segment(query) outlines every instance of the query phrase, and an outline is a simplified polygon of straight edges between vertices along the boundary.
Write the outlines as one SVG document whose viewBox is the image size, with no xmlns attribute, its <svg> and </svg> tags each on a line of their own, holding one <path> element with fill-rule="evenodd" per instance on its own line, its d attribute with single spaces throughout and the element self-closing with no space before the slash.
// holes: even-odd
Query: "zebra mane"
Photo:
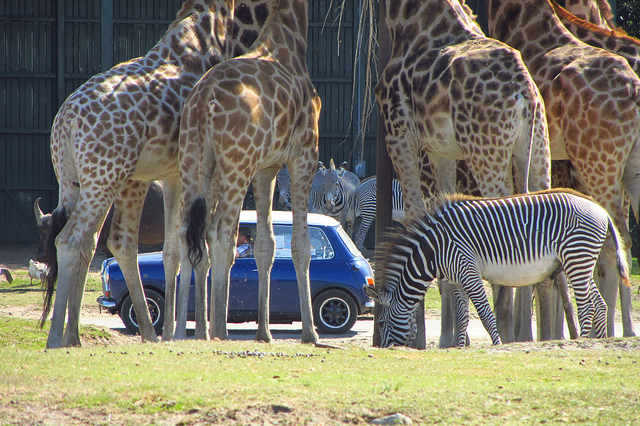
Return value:
<svg viewBox="0 0 640 426">
<path fill-rule="evenodd" d="M 461 202 L 477 200 L 487 200 L 508 199 L 518 197 L 562 193 L 569 194 L 586 199 L 590 201 L 599 204 L 592 197 L 569 188 L 555 188 L 536 191 L 525 194 L 516 194 L 503 197 L 479 197 L 460 193 L 450 194 L 443 194 L 438 197 L 431 203 L 427 209 L 427 216 L 434 216 L 443 211 L 448 206 Z"/>
<path fill-rule="evenodd" d="M 392 292 L 398 286 L 402 272 L 408 261 L 413 246 L 418 245 L 425 228 L 431 221 L 430 215 L 426 214 L 422 219 L 412 221 L 405 223 L 404 229 L 390 227 L 385 231 L 383 241 L 376 250 L 375 259 L 376 269 L 380 268 L 381 274 L 379 284 L 376 284 L 379 290 L 385 292 Z"/>
</svg>

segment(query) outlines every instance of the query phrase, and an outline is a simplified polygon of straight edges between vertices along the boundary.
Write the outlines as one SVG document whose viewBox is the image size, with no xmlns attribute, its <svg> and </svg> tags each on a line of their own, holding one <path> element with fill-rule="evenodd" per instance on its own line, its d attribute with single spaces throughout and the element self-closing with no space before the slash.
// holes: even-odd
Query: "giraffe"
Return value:
<svg viewBox="0 0 640 426">
<path fill-rule="evenodd" d="M 183 104 L 195 82 L 212 66 L 226 58 L 225 38 L 233 11 L 229 6 L 231 0 L 186 0 L 161 40 L 143 56 L 120 64 L 91 78 L 67 98 L 55 117 L 51 133 L 51 152 L 53 165 L 60 188 L 58 205 L 52 215 L 52 228 L 47 239 L 44 259 L 51 270 L 46 279 L 46 292 L 41 325 L 48 319 L 55 283 L 58 281 L 47 347 L 80 346 L 78 325 L 88 267 L 95 252 L 97 235 L 112 204 L 114 212 L 108 247 L 121 265 L 138 317 L 142 341 L 158 342 L 146 305 L 136 259 L 139 218 L 150 180 L 163 180 L 165 219 L 165 250 L 177 244 L 177 233 L 173 211 L 180 184 L 177 156 L 179 123 Z M 250 25 L 248 35 L 238 26 L 238 39 L 250 44 L 254 25 Z M 251 10 L 259 9 L 259 3 L 251 2 Z M 68 306 L 68 321 L 65 331 L 65 316 Z"/>
<path fill-rule="evenodd" d="M 611 30 L 617 28 L 611 8 L 609 4 L 608 0 L 565 0 L 565 9 L 582 20 L 590 22 L 600 27 Z"/>
<path fill-rule="evenodd" d="M 550 163 L 547 125 L 543 100 L 518 52 L 505 44 L 485 37 L 465 5 L 456 0 L 402 1 L 386 0 L 386 18 L 392 45 L 391 57 L 376 87 L 376 96 L 386 127 L 386 145 L 402 188 L 407 221 L 415 220 L 426 211 L 420 187 L 421 169 L 427 158 L 441 193 L 455 191 L 456 160 L 465 160 L 483 196 L 502 196 L 514 193 L 512 167 L 516 170 L 515 179 L 519 188 L 546 189 L 550 188 Z M 513 341 L 515 337 L 509 321 L 511 297 L 507 295 L 497 304 L 500 337 L 507 342 Z M 443 291 L 443 319 L 453 318 L 450 291 Z M 441 346 L 451 345 L 452 333 L 443 327 Z"/>
<path fill-rule="evenodd" d="M 307 0 L 278 0 L 271 19 L 265 26 L 250 52 L 242 56 L 228 60 L 211 69 L 196 86 L 187 101 L 181 126 L 179 158 L 183 191 L 183 211 L 180 229 L 180 261 L 182 266 L 179 287 L 186 290 L 193 269 L 196 284 L 196 337 L 206 339 L 206 272 L 211 265 L 211 296 L 209 338 L 228 339 L 226 320 L 230 269 L 233 263 L 241 205 L 249 184 L 253 185 L 256 208 L 258 216 L 254 253 L 259 274 L 259 307 L 256 340 L 270 342 L 272 338 L 269 328 L 269 293 L 270 273 L 274 258 L 275 240 L 272 228 L 271 212 L 276 173 L 286 164 L 291 177 L 291 198 L 293 219 L 292 242 L 292 256 L 297 275 L 302 317 L 302 343 L 318 343 L 318 336 L 313 327 L 309 281 L 310 243 L 306 224 L 309 190 L 317 167 L 319 134 L 318 125 L 321 102 L 311 82 L 306 65 Z M 178 301 L 176 337 L 184 337 L 186 298 Z M 208 257 L 204 255 L 206 241 Z"/>
<path fill-rule="evenodd" d="M 628 196 L 634 196 L 635 190 L 629 188 L 635 185 L 640 164 L 640 115 L 638 93 L 640 89 L 640 80 L 623 58 L 585 44 L 573 36 L 560 22 L 549 0 L 488 0 L 489 34 L 520 50 L 545 100 L 552 156 L 554 160 L 569 160 L 586 192 L 607 209 L 627 244 L 631 241 L 628 229 Z M 613 336 L 615 305 L 618 283 L 605 286 L 602 292 L 608 307 L 608 334 Z M 614 262 L 606 253 L 600 258 L 605 270 L 612 270 Z"/>
<path fill-rule="evenodd" d="M 640 76 L 640 40 L 629 36 L 617 28 L 602 22 L 597 16 L 589 17 L 591 23 L 581 19 L 560 6 L 556 2 L 551 1 L 554 11 L 564 26 L 578 39 L 592 46 L 603 49 L 621 56 L 625 58 L 636 75 Z M 615 281 L 618 281 L 618 290 L 620 295 L 623 330 L 623 336 L 635 336 L 631 315 L 631 296 L 629 288 L 611 274 L 608 274 L 600 261 L 597 268 L 598 274 L 597 280 L 599 288 L 611 289 L 615 288 Z M 628 176 L 624 183 L 626 195 L 624 208 L 625 213 L 629 211 L 629 203 L 633 211 L 637 221 L 639 217 L 638 206 L 640 199 L 640 176 Z M 607 16 L 612 16 L 609 6 L 607 2 L 599 2 L 600 9 Z M 580 5 L 566 3 L 574 11 L 579 13 L 582 5 L 579 1 Z M 579 181 L 579 176 L 573 176 L 572 186 L 582 185 Z M 602 279 L 614 281 L 610 283 L 603 283 Z M 608 295 L 608 300 L 615 296 Z M 631 258 L 630 250 L 627 257 Z M 557 163 L 551 168 L 559 166 Z M 565 164 L 565 168 L 571 166 Z"/>
</svg>

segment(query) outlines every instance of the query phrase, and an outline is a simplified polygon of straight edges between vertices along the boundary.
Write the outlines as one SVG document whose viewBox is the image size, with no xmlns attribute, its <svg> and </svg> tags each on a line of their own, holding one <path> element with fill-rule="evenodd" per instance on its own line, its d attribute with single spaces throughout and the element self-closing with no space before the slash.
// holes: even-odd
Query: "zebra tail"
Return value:
<svg viewBox="0 0 640 426">
<path fill-rule="evenodd" d="M 58 276 L 58 272 L 57 249 L 55 243 L 55 239 L 67 223 L 67 214 L 63 205 L 53 211 L 51 218 L 52 222 L 51 227 L 44 243 L 43 253 L 40 259 L 42 263 L 46 264 L 48 271 L 42 282 L 44 286 L 44 302 L 42 315 L 39 322 L 40 329 L 43 327 L 49 315 L 51 308 L 51 304 Z"/>
<path fill-rule="evenodd" d="M 613 237 L 617 253 L 617 267 L 622 281 L 627 287 L 631 287 L 630 280 L 630 276 L 629 265 L 627 259 L 626 252 L 623 245 L 621 241 L 621 237 L 617 229 L 609 217 L 608 223 L 608 227 L 609 231 Z"/>
<path fill-rule="evenodd" d="M 205 224 L 207 211 L 205 197 L 199 197 L 194 200 L 189 213 L 189 224 L 187 229 L 186 238 L 188 249 L 188 258 L 194 268 L 201 261 L 205 251 Z"/>
</svg>

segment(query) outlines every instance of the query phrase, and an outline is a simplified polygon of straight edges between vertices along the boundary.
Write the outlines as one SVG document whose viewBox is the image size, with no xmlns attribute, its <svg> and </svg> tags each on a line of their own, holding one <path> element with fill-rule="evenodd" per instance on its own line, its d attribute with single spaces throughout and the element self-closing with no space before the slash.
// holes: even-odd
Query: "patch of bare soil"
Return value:
<svg viewBox="0 0 640 426">
<path fill-rule="evenodd" d="M 10 269 L 12 272 L 22 270 L 28 270 L 30 258 L 36 260 L 38 249 L 38 244 L 25 245 L 8 243 L 6 244 L 0 244 L 0 266 Z M 90 272 L 99 272 L 101 264 L 107 257 L 98 249 L 90 266 Z"/>
</svg>

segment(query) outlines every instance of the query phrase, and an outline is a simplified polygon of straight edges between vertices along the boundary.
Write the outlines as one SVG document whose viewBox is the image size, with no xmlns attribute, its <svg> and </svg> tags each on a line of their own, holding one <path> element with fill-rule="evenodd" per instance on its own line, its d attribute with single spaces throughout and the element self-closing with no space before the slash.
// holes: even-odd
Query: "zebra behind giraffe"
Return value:
<svg viewBox="0 0 640 426">
<path fill-rule="evenodd" d="M 376 289 L 365 289 L 368 295 L 382 305 L 379 321 L 382 347 L 393 345 L 407 345 L 415 336 L 416 324 L 413 315 L 419 301 L 435 278 L 446 279 L 454 283 L 458 330 L 457 338 L 458 346 L 465 346 L 469 318 L 468 299 L 472 301 L 494 345 L 501 344 L 494 317 L 484 289 L 483 279 L 502 286 L 523 286 L 542 281 L 556 271 L 561 266 L 574 289 L 582 338 L 588 336 L 593 324 L 596 338 L 606 337 L 606 319 L 607 307 L 593 280 L 595 264 L 607 238 L 611 238 L 616 251 L 618 271 L 623 282 L 629 285 L 629 269 L 619 233 L 608 213 L 590 198 L 571 190 L 546 190 L 518 196 L 485 199 L 462 196 L 445 197 L 435 208 L 421 218 L 408 224 L 407 230 L 392 236 L 378 264 L 382 265 L 382 285 Z"/>
</svg>

